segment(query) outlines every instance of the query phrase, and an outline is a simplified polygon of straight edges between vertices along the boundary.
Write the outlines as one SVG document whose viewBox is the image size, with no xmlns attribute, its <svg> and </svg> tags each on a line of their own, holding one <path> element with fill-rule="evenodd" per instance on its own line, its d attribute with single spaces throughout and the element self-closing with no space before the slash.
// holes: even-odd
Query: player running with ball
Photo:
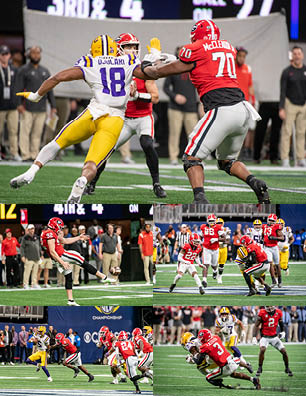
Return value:
<svg viewBox="0 0 306 396">
<path fill-rule="evenodd" d="M 175 276 L 174 280 L 169 289 L 170 294 L 176 286 L 178 281 L 182 278 L 187 271 L 194 279 L 199 289 L 200 294 L 205 294 L 204 288 L 203 288 L 194 263 L 195 261 L 199 265 L 201 265 L 201 261 L 200 256 L 202 251 L 200 238 L 198 234 L 194 233 L 190 237 L 189 243 L 186 243 L 179 252 L 178 259 L 177 275 Z"/>
</svg>

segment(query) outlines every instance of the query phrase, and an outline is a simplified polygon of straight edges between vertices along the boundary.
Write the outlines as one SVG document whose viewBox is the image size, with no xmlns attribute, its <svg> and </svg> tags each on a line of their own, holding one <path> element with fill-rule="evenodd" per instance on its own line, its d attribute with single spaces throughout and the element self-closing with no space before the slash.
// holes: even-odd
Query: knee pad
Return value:
<svg viewBox="0 0 306 396">
<path fill-rule="evenodd" d="M 84 261 L 83 265 L 81 267 L 86 270 L 89 272 L 87 273 L 91 273 L 89 274 L 95 275 L 97 271 L 95 267 L 94 267 L 90 264 L 85 261 Z"/>
<path fill-rule="evenodd" d="M 237 160 L 229 160 L 225 162 L 225 160 L 218 160 L 217 162 L 219 170 L 223 170 L 224 171 L 230 175 L 231 175 L 231 173 L 230 171 L 233 164 Z"/>
<path fill-rule="evenodd" d="M 70 274 L 65 275 L 65 289 L 70 290 L 72 289 L 73 281 L 72 276 L 72 272 L 68 273 Z"/>
<path fill-rule="evenodd" d="M 151 148 L 153 148 L 153 140 L 150 136 L 146 135 L 142 135 L 141 137 L 140 135 L 140 144 L 144 152 L 145 152 Z"/>
<path fill-rule="evenodd" d="M 184 170 L 187 174 L 188 169 L 189 169 L 194 166 L 201 166 L 203 170 L 203 166 L 202 161 L 201 159 L 195 159 L 189 160 L 187 155 L 185 153 L 182 158 L 184 169 Z"/>
</svg>

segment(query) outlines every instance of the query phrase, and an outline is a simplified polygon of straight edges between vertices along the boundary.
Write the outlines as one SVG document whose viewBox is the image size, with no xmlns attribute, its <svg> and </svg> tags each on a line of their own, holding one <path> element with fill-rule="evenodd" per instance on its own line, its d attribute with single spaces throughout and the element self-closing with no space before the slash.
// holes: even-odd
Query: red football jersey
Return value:
<svg viewBox="0 0 306 396">
<path fill-rule="evenodd" d="M 263 224 L 262 227 L 264 239 L 264 246 L 271 247 L 279 245 L 277 240 L 269 240 L 268 237 L 271 236 L 277 236 L 277 230 L 282 230 L 282 224 L 275 224 L 273 225 Z"/>
<path fill-rule="evenodd" d="M 136 100 L 134 101 L 128 101 L 126 110 L 125 115 L 126 117 L 130 117 L 137 118 L 147 116 L 152 114 L 152 103 L 150 102 L 145 102 L 140 100 Z M 147 93 L 147 90 L 145 85 L 145 81 L 135 77 L 134 76 L 133 80 L 136 84 L 137 87 L 137 91 L 141 93 Z"/>
<path fill-rule="evenodd" d="M 51 257 L 50 254 L 48 243 L 47 241 L 53 239 L 55 240 L 55 249 L 56 253 L 60 256 L 64 253 L 64 249 L 63 245 L 59 242 L 58 236 L 56 232 L 50 229 L 48 229 L 43 231 L 40 238 L 41 242 L 41 244 L 43 247 L 47 252 L 50 257 Z"/>
<path fill-rule="evenodd" d="M 107 348 L 108 352 L 112 347 L 113 342 L 114 340 L 112 341 L 113 338 L 115 338 L 114 334 L 110 332 L 108 332 L 104 340 L 102 339 L 101 338 L 103 345 Z"/>
<path fill-rule="evenodd" d="M 200 348 L 200 352 L 208 355 L 219 367 L 223 367 L 227 364 L 227 360 L 231 355 L 226 349 L 223 345 L 221 340 L 219 336 L 218 335 L 214 335 L 207 343 L 203 344 Z"/>
<path fill-rule="evenodd" d="M 193 264 L 197 256 L 199 256 L 202 250 L 201 246 L 200 245 L 195 248 L 197 249 L 193 249 L 190 243 L 186 243 L 182 248 L 183 252 L 183 259 L 187 261 L 191 264 Z"/>
<path fill-rule="evenodd" d="M 146 353 L 153 352 L 153 346 L 142 336 L 136 336 L 134 339 L 135 345 L 137 349 L 140 349 L 140 345 L 139 344 L 141 340 L 143 343 L 143 352 Z"/>
<path fill-rule="evenodd" d="M 135 347 L 132 341 L 126 340 L 128 341 L 118 341 L 115 343 L 115 347 L 118 348 L 118 349 L 124 360 L 125 360 L 130 356 L 136 356 L 135 349 Z"/>
<path fill-rule="evenodd" d="M 276 308 L 274 313 L 272 315 L 267 312 L 266 309 L 261 309 L 257 315 L 261 318 L 262 322 L 261 332 L 262 336 L 276 336 L 276 334 L 278 323 L 282 318 L 282 312 L 280 309 Z"/>
<path fill-rule="evenodd" d="M 72 354 L 76 352 L 77 351 L 77 347 L 71 343 L 71 342 L 68 338 L 64 338 L 61 343 L 62 347 L 69 353 L 67 354 Z"/>
<path fill-rule="evenodd" d="M 252 78 L 252 73 L 251 69 L 249 65 L 245 64 L 240 65 L 236 64 L 236 69 L 237 79 L 239 87 L 243 92 L 247 101 L 249 101 L 249 87 L 253 85 Z"/>
<path fill-rule="evenodd" d="M 189 63 L 195 62 L 195 68 L 190 73 L 190 78 L 192 82 L 197 90 L 200 97 L 211 90 L 222 88 L 239 88 L 236 75 L 235 63 L 236 51 L 234 47 L 228 42 L 224 40 L 197 40 L 196 42 L 183 46 L 179 54 L 179 58 L 182 62 Z"/>
<path fill-rule="evenodd" d="M 254 242 L 251 244 L 246 246 L 246 248 L 249 254 L 250 253 L 255 252 L 257 263 L 262 263 L 266 261 L 267 259 L 267 255 L 261 246 L 255 242 Z"/>
<path fill-rule="evenodd" d="M 214 239 L 219 238 L 219 235 L 223 233 L 223 226 L 220 224 L 216 224 L 212 226 L 206 225 L 207 224 L 202 224 L 200 228 L 204 239 L 203 246 L 208 249 L 213 250 L 217 250 L 219 247 L 219 241 L 216 241 L 212 243 L 211 240 Z"/>
</svg>

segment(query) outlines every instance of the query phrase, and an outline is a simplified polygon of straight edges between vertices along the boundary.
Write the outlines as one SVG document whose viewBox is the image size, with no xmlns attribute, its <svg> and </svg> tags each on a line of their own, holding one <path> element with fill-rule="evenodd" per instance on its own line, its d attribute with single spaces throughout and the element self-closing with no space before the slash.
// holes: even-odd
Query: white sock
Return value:
<svg viewBox="0 0 306 396">
<path fill-rule="evenodd" d="M 44 165 L 55 158 L 57 154 L 61 149 L 59 145 L 53 139 L 52 141 L 42 148 L 37 157 L 36 160 Z"/>
<path fill-rule="evenodd" d="M 207 277 L 204 277 L 203 275 L 203 281 L 207 282 Z"/>
<path fill-rule="evenodd" d="M 195 274 L 194 277 L 194 279 L 198 287 L 202 287 L 202 285 L 199 277 L 198 274 Z"/>
<path fill-rule="evenodd" d="M 174 279 L 173 283 L 176 284 L 177 284 L 177 283 L 181 278 L 182 276 L 178 274 L 177 274 L 175 278 Z"/>
<path fill-rule="evenodd" d="M 40 167 L 37 165 L 36 164 L 32 164 L 30 168 L 28 169 L 26 173 L 33 177 L 34 179 L 34 177 L 39 170 L 40 170 Z"/>
<path fill-rule="evenodd" d="M 213 272 L 216 273 L 217 271 L 217 267 L 212 267 Z"/>
<path fill-rule="evenodd" d="M 81 188 L 83 188 L 87 183 L 87 178 L 84 176 L 82 176 L 78 178 L 78 183 Z"/>
<path fill-rule="evenodd" d="M 156 275 L 153 275 L 153 282 L 156 282 Z"/>
</svg>

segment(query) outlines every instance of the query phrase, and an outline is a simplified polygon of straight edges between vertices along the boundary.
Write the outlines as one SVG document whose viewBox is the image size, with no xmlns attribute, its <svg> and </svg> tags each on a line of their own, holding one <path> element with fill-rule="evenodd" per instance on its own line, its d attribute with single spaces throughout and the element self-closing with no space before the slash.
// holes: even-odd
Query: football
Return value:
<svg viewBox="0 0 306 396">
<path fill-rule="evenodd" d="M 117 267 L 111 267 L 110 269 L 110 273 L 115 276 L 119 276 L 121 272 L 121 271 L 120 267 L 116 266 Z"/>
</svg>

